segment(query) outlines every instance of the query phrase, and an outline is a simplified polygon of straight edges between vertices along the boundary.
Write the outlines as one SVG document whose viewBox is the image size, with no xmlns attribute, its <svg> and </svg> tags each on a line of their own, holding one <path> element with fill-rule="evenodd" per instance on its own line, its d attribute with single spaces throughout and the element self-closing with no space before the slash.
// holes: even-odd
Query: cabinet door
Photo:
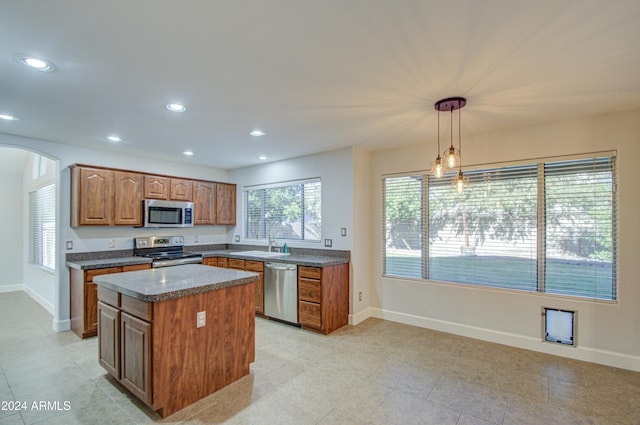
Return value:
<svg viewBox="0 0 640 425">
<path fill-rule="evenodd" d="M 216 184 L 208 182 L 196 181 L 193 187 L 193 198 L 195 211 L 194 218 L 194 225 L 212 225 L 216 224 Z"/>
<path fill-rule="evenodd" d="M 218 258 L 216 257 L 210 257 L 206 258 L 203 258 L 202 263 L 204 265 L 217 267 L 218 265 Z"/>
<path fill-rule="evenodd" d="M 148 175 L 144 175 L 144 199 L 162 199 L 166 200 L 169 199 L 170 189 L 170 179 L 167 177 L 156 176 Z"/>
<path fill-rule="evenodd" d="M 98 329 L 99 363 L 113 376 L 117 379 L 120 379 L 120 310 L 98 301 Z"/>
<path fill-rule="evenodd" d="M 228 184 L 216 183 L 216 214 L 217 224 L 224 225 L 236 225 L 236 186 L 232 184 Z"/>
<path fill-rule="evenodd" d="M 72 210 L 72 226 L 87 225 L 109 225 L 113 224 L 114 209 L 114 170 L 97 169 L 82 167 L 74 167 L 72 170 L 72 179 L 77 179 L 77 182 L 71 184 L 75 189 L 72 198 Z"/>
<path fill-rule="evenodd" d="M 193 201 L 193 181 L 184 179 L 170 178 L 170 194 L 169 198 L 172 200 L 185 201 Z"/>
<path fill-rule="evenodd" d="M 98 323 L 97 298 L 97 284 L 90 282 L 85 282 L 85 313 L 84 322 L 85 332 L 97 332 Z M 95 333 L 92 334 L 95 336 Z"/>
<path fill-rule="evenodd" d="M 120 171 L 115 171 L 115 211 L 114 224 L 119 225 L 127 225 L 138 226 L 142 225 L 142 203 L 144 191 L 144 177 L 142 174 Z"/>
<path fill-rule="evenodd" d="M 126 313 L 122 312 L 121 317 L 120 341 L 121 383 L 137 397 L 148 405 L 152 404 L 150 357 L 151 353 L 150 349 L 151 339 L 151 324 L 136 318 Z"/>
<path fill-rule="evenodd" d="M 262 314 L 264 313 L 264 273 L 259 271 L 259 279 L 256 283 L 255 290 L 255 311 Z"/>
</svg>

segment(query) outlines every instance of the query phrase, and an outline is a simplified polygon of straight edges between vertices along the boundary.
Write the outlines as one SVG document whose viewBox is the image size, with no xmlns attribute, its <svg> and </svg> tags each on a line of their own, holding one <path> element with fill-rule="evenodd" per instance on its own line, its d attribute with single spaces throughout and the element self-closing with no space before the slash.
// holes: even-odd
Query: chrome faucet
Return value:
<svg viewBox="0 0 640 425">
<path fill-rule="evenodd" d="M 272 240 L 270 231 L 269 230 L 268 237 L 268 252 L 271 252 L 272 250 Z"/>
</svg>

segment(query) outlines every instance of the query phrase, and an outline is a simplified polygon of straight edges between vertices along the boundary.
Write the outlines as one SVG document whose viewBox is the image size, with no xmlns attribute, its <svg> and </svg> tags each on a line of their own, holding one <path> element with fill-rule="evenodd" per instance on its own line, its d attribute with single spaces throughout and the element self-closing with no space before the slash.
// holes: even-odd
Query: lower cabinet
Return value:
<svg viewBox="0 0 640 425">
<path fill-rule="evenodd" d="M 76 334 L 82 338 L 92 337 L 97 335 L 98 318 L 97 305 L 97 286 L 93 281 L 93 277 L 101 275 L 147 269 L 149 269 L 151 264 L 134 265 L 84 270 L 70 269 L 70 308 L 71 328 Z"/>
<path fill-rule="evenodd" d="M 133 395 L 164 417 L 170 415 L 250 373 L 250 362 L 255 361 L 255 336 L 254 287 L 253 282 L 170 299 L 152 302 L 145 302 L 102 286 L 98 287 L 98 326 L 99 364 Z M 198 328 L 196 321 L 197 314 L 203 310 L 206 314 L 206 325 Z"/>
<path fill-rule="evenodd" d="M 115 378 L 134 395 L 150 407 L 152 405 L 151 376 L 150 370 L 151 358 L 151 330 L 152 304 L 140 301 L 107 289 L 100 288 L 100 301 L 98 301 L 98 327 L 99 363 Z"/>
<path fill-rule="evenodd" d="M 209 257 L 203 259 L 203 265 L 215 266 L 223 268 L 230 268 L 239 270 L 255 272 L 259 274 L 259 279 L 256 283 L 255 296 L 255 312 L 259 314 L 264 314 L 264 262 L 260 261 L 256 261 L 230 258 L 231 259 L 220 257 Z"/>
<path fill-rule="evenodd" d="M 348 324 L 349 296 L 349 285 L 348 264 L 341 264 L 322 268 L 302 266 L 298 266 L 298 319 L 302 328 L 326 334 L 330 333 Z"/>
</svg>

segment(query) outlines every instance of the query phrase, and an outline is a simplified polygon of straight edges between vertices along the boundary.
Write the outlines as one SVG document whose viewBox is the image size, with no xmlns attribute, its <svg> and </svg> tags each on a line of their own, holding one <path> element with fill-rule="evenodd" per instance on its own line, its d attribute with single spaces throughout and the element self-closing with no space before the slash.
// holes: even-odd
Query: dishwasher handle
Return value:
<svg viewBox="0 0 640 425">
<path fill-rule="evenodd" d="M 266 263 L 266 267 L 270 269 L 284 271 L 288 271 L 295 270 L 297 266 L 293 264 L 279 263 Z"/>
</svg>

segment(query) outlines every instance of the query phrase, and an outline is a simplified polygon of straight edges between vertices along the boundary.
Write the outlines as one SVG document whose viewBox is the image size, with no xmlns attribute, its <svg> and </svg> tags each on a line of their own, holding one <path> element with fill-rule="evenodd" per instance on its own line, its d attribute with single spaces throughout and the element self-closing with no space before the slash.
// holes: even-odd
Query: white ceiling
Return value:
<svg viewBox="0 0 640 425">
<path fill-rule="evenodd" d="M 359 144 L 373 149 L 435 140 L 436 121 L 435 100 L 451 96 L 466 96 L 469 102 L 462 112 L 463 135 L 605 112 L 640 108 L 640 0 L 482 0 L 452 1 L 402 0 L 120 0 L 98 1 L 64 0 L 4 1 L 0 15 L 0 112 L 19 116 L 21 121 L 0 122 L 0 132 L 229 169 L 260 163 L 256 156 L 264 153 L 271 161 Z M 23 53 L 41 55 L 53 61 L 58 69 L 49 74 L 19 66 L 13 56 Z M 177 101 L 187 104 L 187 113 L 169 113 L 164 105 Z M 103 137 L 115 132 L 127 140 L 115 147 Z M 247 134 L 253 128 L 262 128 L 268 135 L 256 139 Z M 187 148 L 196 152 L 187 160 L 180 153 Z"/>
</svg>

